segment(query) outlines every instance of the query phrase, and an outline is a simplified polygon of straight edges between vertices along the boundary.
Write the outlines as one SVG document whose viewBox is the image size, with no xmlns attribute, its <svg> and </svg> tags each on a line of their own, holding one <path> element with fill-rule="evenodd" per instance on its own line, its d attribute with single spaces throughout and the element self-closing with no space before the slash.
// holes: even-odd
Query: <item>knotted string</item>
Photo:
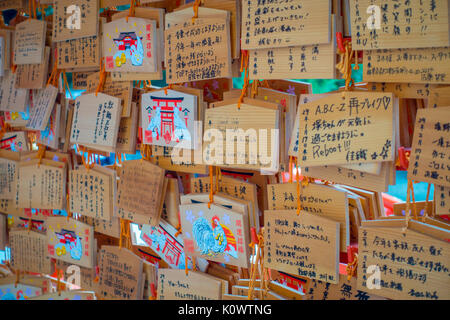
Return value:
<svg viewBox="0 0 450 320">
<path fill-rule="evenodd" d="M 244 96 L 246 96 L 249 83 L 249 67 L 248 69 L 249 61 L 249 54 L 247 50 L 241 50 L 241 62 L 240 73 L 244 72 L 244 84 L 238 102 L 237 106 L 239 110 L 242 102 L 243 102 Z"/>
<path fill-rule="evenodd" d="M 194 4 L 193 5 L 194 16 L 192 18 L 192 24 L 194 24 L 196 19 L 198 18 L 198 13 L 199 7 L 201 3 L 201 0 L 195 0 Z"/>
</svg>

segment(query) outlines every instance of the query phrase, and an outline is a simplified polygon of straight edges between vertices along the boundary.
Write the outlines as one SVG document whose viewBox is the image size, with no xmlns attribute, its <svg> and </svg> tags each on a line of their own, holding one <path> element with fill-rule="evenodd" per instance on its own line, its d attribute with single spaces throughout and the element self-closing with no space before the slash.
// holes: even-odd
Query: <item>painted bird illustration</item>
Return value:
<svg viewBox="0 0 450 320">
<path fill-rule="evenodd" d="M 238 257 L 236 249 L 236 240 L 233 234 L 229 228 L 223 224 L 221 224 L 218 216 L 214 216 L 211 220 L 211 225 L 205 218 L 201 217 L 194 221 L 193 226 L 193 235 L 202 254 L 213 256 L 221 254 L 227 254 L 237 259 Z"/>
</svg>

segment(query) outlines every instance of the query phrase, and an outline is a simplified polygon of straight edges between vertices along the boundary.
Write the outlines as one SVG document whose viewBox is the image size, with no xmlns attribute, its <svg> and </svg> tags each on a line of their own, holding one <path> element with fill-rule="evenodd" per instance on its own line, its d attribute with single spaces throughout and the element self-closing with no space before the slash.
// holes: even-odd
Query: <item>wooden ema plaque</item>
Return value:
<svg viewBox="0 0 450 320">
<path fill-rule="evenodd" d="M 445 47 L 433 48 L 401 49 L 371 50 L 364 51 L 363 62 L 363 80 L 369 82 L 401 82 L 431 84 L 445 84 L 450 83 L 450 46 Z"/>
<path fill-rule="evenodd" d="M 228 78 L 232 77 L 231 63 L 230 24 L 228 19 L 211 19 L 196 19 L 194 25 L 191 19 L 170 28 L 165 31 L 165 58 L 167 77 L 167 84 L 220 78 Z M 216 37 L 210 37 L 212 32 Z"/>
<path fill-rule="evenodd" d="M 297 217 L 296 210 L 266 210 L 264 217 L 264 229 L 266 242 L 264 249 L 264 264 L 269 268 L 301 276 L 337 284 L 339 280 L 339 223 L 325 218 L 310 214 L 302 210 Z"/>
<path fill-rule="evenodd" d="M 45 46 L 46 22 L 44 21 L 33 19 L 28 19 L 16 25 L 15 33 L 14 40 L 15 38 L 14 47 L 14 54 L 13 58 L 16 65 L 23 64 L 41 64 L 45 56 Z"/>
<path fill-rule="evenodd" d="M 212 277 L 200 272 L 193 271 L 189 271 L 186 276 L 185 270 L 173 269 L 160 269 L 158 272 L 158 300 L 220 300 L 222 296 L 222 282 L 216 278 Z"/>
<path fill-rule="evenodd" d="M 100 68 L 101 54 L 100 47 L 101 49 L 101 38 L 98 36 L 92 36 L 78 39 L 61 41 L 56 43 L 57 57 L 57 65 L 58 69 L 76 69 L 77 71 L 84 70 L 97 70 Z"/>
<path fill-rule="evenodd" d="M 143 129 L 143 144 L 157 145 L 165 147 L 174 147 L 186 149 L 194 149 L 198 143 L 195 134 L 194 123 L 197 119 L 198 111 L 197 98 L 196 96 L 173 90 L 154 91 L 142 95 L 141 100 L 141 126 Z"/>
<path fill-rule="evenodd" d="M 248 219 L 242 214 L 221 207 L 213 203 L 209 209 L 207 203 L 192 204 L 180 205 L 180 216 L 181 226 L 183 230 L 184 246 L 186 254 L 201 257 L 209 260 L 245 268 L 248 268 L 249 258 L 250 254 L 248 234 L 243 230 L 248 230 Z"/>
<path fill-rule="evenodd" d="M 19 73 L 14 73 L 11 71 L 5 71 L 4 75 L 2 78 L 0 88 L 0 110 L 4 111 L 21 112 L 27 111 L 26 110 L 29 95 L 28 90 L 20 89 L 16 88 L 15 84 L 17 80 Z"/>
<path fill-rule="evenodd" d="M 103 25 L 103 56 L 106 62 L 105 67 L 107 72 L 124 72 L 149 73 L 157 71 L 157 48 L 156 21 L 146 19 L 130 17 L 127 22 L 126 18 L 118 19 Z"/>
<path fill-rule="evenodd" d="M 99 295 L 102 299 L 125 300 L 141 300 L 143 296 L 144 283 L 143 278 L 143 260 L 127 249 L 114 246 L 102 246 L 99 255 L 99 282 L 98 284 L 100 293 Z"/>
<path fill-rule="evenodd" d="M 37 99 L 32 108 L 31 107 L 30 118 L 27 124 L 27 129 L 44 131 L 46 128 L 48 123 L 55 104 L 56 99 L 58 94 L 58 88 L 51 85 L 47 85 L 45 89 L 40 90 L 37 95 Z"/>
<path fill-rule="evenodd" d="M 298 155 L 298 164 L 303 167 L 308 166 L 333 165 L 385 161 L 394 161 L 394 155 L 394 98 L 392 94 L 384 93 L 346 92 L 327 96 L 319 100 L 299 105 L 300 126 L 299 131 L 299 147 L 304 150 Z"/>
<path fill-rule="evenodd" d="M 278 137 L 280 126 L 280 108 L 278 104 L 266 102 L 258 100 L 245 98 L 239 109 L 237 108 L 237 99 L 228 100 L 213 104 L 211 108 L 207 109 L 205 113 L 205 136 L 203 144 L 203 148 L 207 155 L 205 161 L 209 163 L 227 167 L 258 170 L 277 171 L 279 167 L 279 141 Z M 208 133 L 209 128 L 217 130 L 212 130 Z"/>
<path fill-rule="evenodd" d="M 300 195 L 301 201 L 301 209 L 314 215 L 331 219 L 340 223 L 340 252 L 347 252 L 347 248 L 350 244 L 349 223 L 349 210 L 348 197 L 346 192 L 332 187 L 310 183 L 303 187 Z M 285 183 L 283 184 L 269 184 L 267 190 L 267 197 L 269 210 L 297 210 L 297 183 Z"/>
<path fill-rule="evenodd" d="M 113 152 L 116 145 L 122 107 L 121 106 L 120 99 L 101 93 L 97 96 L 93 93 L 80 96 L 76 98 L 75 103 L 70 140 L 71 143 L 78 143 L 99 150 Z"/>
<path fill-rule="evenodd" d="M 447 187 L 450 187 L 450 168 L 448 163 L 450 159 L 450 106 L 431 109 L 418 109 L 410 158 L 410 164 L 408 168 L 408 179 L 426 182 Z"/>
<path fill-rule="evenodd" d="M 52 258 L 60 260 L 83 267 L 90 268 L 94 267 L 95 260 L 94 253 L 96 249 L 94 246 L 94 231 L 93 227 L 71 218 L 67 219 L 67 217 L 49 217 L 46 222 L 47 224 L 47 236 L 48 246 L 47 255 Z"/>
<path fill-rule="evenodd" d="M 358 281 L 358 289 L 392 299 L 415 299 L 438 300 L 448 300 L 450 296 L 448 288 L 450 281 L 448 271 L 450 260 L 450 245 L 448 241 L 450 237 L 450 231 L 438 228 L 413 220 L 409 221 L 408 227 L 404 234 L 402 230 L 405 225 L 405 219 L 399 220 L 377 220 L 364 222 L 359 231 Z"/>
<path fill-rule="evenodd" d="M 98 34 L 98 26 L 99 20 L 98 9 L 98 0 L 59 0 L 53 2 L 53 24 L 52 41 L 56 42 L 95 36 Z"/>
<path fill-rule="evenodd" d="M 333 284 L 322 281 L 311 279 L 309 283 L 308 288 L 305 295 L 307 300 L 357 300 L 361 301 L 374 300 L 387 300 L 384 298 L 376 295 L 365 291 L 357 289 L 357 281 L 356 277 L 352 277 L 349 282 L 347 275 L 339 274 L 339 284 Z"/>
<path fill-rule="evenodd" d="M 83 167 L 70 171 L 69 176 L 69 192 L 70 198 L 69 202 L 70 206 L 70 211 L 98 219 L 110 221 L 114 214 L 114 194 L 116 179 L 115 171 L 106 168 L 102 168 L 99 171 L 95 170 L 96 164 L 92 169 L 88 170 Z"/>
<path fill-rule="evenodd" d="M 331 39 L 330 36 L 331 4 L 331 0 L 308 1 L 294 0 L 289 2 L 261 1 L 242 1 L 242 29 L 241 33 L 242 41 L 241 45 L 243 49 L 256 49 L 308 45 L 318 43 L 329 43 Z"/>
<path fill-rule="evenodd" d="M 165 181 L 165 170 L 145 160 L 130 160 L 123 163 L 119 175 L 117 205 L 119 209 L 134 214 L 144 215 L 150 220 L 146 223 L 154 226 L 158 225 L 161 215 L 165 192 L 165 188 L 168 184 Z"/>
<path fill-rule="evenodd" d="M 9 243 L 11 251 L 11 265 L 14 269 L 31 272 L 47 274 L 51 272 L 51 262 L 46 253 L 47 249 L 47 239 L 46 235 L 38 232 L 26 230 L 11 230 L 9 234 Z"/>
<path fill-rule="evenodd" d="M 334 79 L 336 76 L 336 49 L 334 36 L 336 28 L 333 14 L 332 41 L 320 44 L 318 43 L 307 45 L 299 46 L 279 47 L 277 44 L 274 48 L 249 50 L 249 74 L 250 80 L 267 79 L 280 79 L 284 78 L 297 79 Z M 300 39 L 304 40 L 304 35 Z"/>
<path fill-rule="evenodd" d="M 16 193 L 15 186 L 18 169 L 19 153 L 7 150 L 0 150 L 0 199 L 10 200 L 14 199 Z"/>
<path fill-rule="evenodd" d="M 449 4 L 448 0 L 436 1 L 415 1 L 395 2 L 387 0 L 353 0 L 350 5 L 352 40 L 352 49 L 357 50 L 411 48 L 441 47 L 450 45 L 449 20 Z"/>
<path fill-rule="evenodd" d="M 29 161 L 21 161 L 19 165 L 17 181 L 17 195 L 16 197 L 17 207 L 22 208 L 57 209 L 64 209 L 66 201 L 65 191 L 66 173 L 66 164 L 64 163 L 43 159 L 41 164 L 38 166 L 38 159 Z"/>
</svg>

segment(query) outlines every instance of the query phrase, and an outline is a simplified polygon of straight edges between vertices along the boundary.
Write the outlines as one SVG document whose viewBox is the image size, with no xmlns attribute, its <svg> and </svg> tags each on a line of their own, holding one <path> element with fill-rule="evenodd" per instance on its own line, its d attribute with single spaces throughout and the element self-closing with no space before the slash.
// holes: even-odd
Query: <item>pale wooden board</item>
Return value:
<svg viewBox="0 0 450 320">
<path fill-rule="evenodd" d="M 266 242 L 264 248 L 264 264 L 269 268 L 331 283 L 337 283 L 339 274 L 339 223 L 325 218 L 313 215 L 302 210 L 297 217 L 296 210 L 266 210 L 264 217 L 264 229 Z"/>
<path fill-rule="evenodd" d="M 13 200 L 15 196 L 16 192 L 15 187 L 16 187 L 16 183 L 18 167 L 19 153 L 7 150 L 0 150 L 0 199 Z"/>
<path fill-rule="evenodd" d="M 197 204 L 184 204 L 180 205 L 180 216 L 181 226 L 183 230 L 184 246 L 186 254 L 218 262 L 241 267 L 248 268 L 250 255 L 249 240 L 249 233 L 244 231 L 249 229 L 247 216 L 231 210 L 226 209 L 213 203 L 208 209 L 208 203 L 199 203 Z"/>
<path fill-rule="evenodd" d="M 266 293 L 259 287 L 254 287 L 253 290 L 254 294 L 257 299 L 266 300 L 286 300 L 286 298 L 270 290 L 269 289 Z M 233 286 L 232 289 L 232 294 L 236 296 L 247 296 L 247 300 L 248 298 L 249 287 L 239 286 Z M 265 294 L 264 296 L 262 295 Z"/>
<path fill-rule="evenodd" d="M 135 214 L 145 215 L 149 220 L 148 224 L 155 226 L 159 224 L 165 192 L 165 170 L 147 161 L 135 160 L 130 160 L 123 163 L 119 175 L 117 206 L 121 210 Z"/>
<path fill-rule="evenodd" d="M 450 131 L 449 127 L 450 111 L 450 106 L 448 107 L 442 107 L 434 109 L 419 109 L 417 113 L 410 159 L 410 164 L 408 170 L 408 179 L 441 185 L 446 187 L 450 187 L 450 168 L 448 164 L 450 157 Z"/>
<path fill-rule="evenodd" d="M 138 113 L 139 113 L 137 105 L 133 102 L 131 105 L 130 117 L 121 117 L 118 133 L 116 148 L 116 152 L 131 154 L 136 154 L 136 145 L 138 133 Z"/>
<path fill-rule="evenodd" d="M 64 279 L 68 279 L 70 276 L 79 275 L 79 283 L 81 288 L 85 290 L 96 290 L 96 286 L 97 284 L 94 280 L 96 276 L 96 272 L 95 268 L 88 268 L 77 266 L 79 269 L 79 274 L 77 270 L 74 275 L 74 269 L 72 264 L 70 263 L 59 260 L 56 260 L 56 268 L 63 271 L 64 275 Z"/>
<path fill-rule="evenodd" d="M 416 83 L 443 84 L 450 83 L 450 47 L 442 47 L 440 48 L 397 49 L 377 50 L 370 50 L 364 51 L 363 62 L 363 80 L 370 82 L 401 82 Z"/>
<path fill-rule="evenodd" d="M 178 183 L 178 179 L 174 178 L 168 178 L 167 188 L 162 212 L 161 215 L 161 219 L 165 220 L 174 227 L 177 227 L 179 223 L 179 218 L 178 211 L 179 213 L 180 196 L 180 192 Z"/>
<path fill-rule="evenodd" d="M 331 219 L 340 223 L 340 251 L 345 252 L 350 244 L 349 213 L 349 205 L 346 191 L 339 190 L 332 187 L 310 183 L 302 188 L 300 192 L 301 204 L 301 209 L 314 215 Z M 269 204 L 269 210 L 297 210 L 297 183 L 285 183 L 283 184 L 269 184 L 267 190 L 267 197 Z"/>
<path fill-rule="evenodd" d="M 297 290 L 275 281 L 269 281 L 268 284 L 268 288 L 274 292 L 286 298 L 286 299 L 295 300 L 304 300 L 304 296 L 305 296 L 302 291 Z M 242 279 L 242 278 L 238 280 L 238 284 L 241 286 L 245 286 L 249 287 L 250 279 Z M 256 278 L 254 282 L 255 286 L 255 287 L 259 287 L 261 284 L 261 280 Z"/>
<path fill-rule="evenodd" d="M 127 22 L 125 17 L 105 24 L 103 26 L 102 55 L 105 59 L 105 67 L 107 72 L 157 72 L 157 46 L 156 21 L 146 19 L 130 17 Z M 128 57 L 125 49 L 125 45 L 121 44 L 125 36 L 136 37 L 135 43 L 131 45 L 131 49 L 135 46 L 134 53 Z"/>
<path fill-rule="evenodd" d="M 393 163 L 385 163 L 382 167 L 379 175 L 370 174 L 370 173 L 334 166 L 312 167 L 306 167 L 302 168 L 302 174 L 309 177 L 332 181 L 332 182 L 345 184 L 356 187 L 374 191 L 387 192 L 389 183 L 389 167 L 393 165 Z"/>
<path fill-rule="evenodd" d="M 352 277 L 349 282 L 347 275 L 339 274 L 339 284 L 333 284 L 327 283 L 323 281 L 318 281 L 314 279 L 311 280 L 306 291 L 306 300 L 358 300 L 362 301 L 371 300 L 386 300 L 385 298 L 375 295 L 375 292 L 371 293 L 361 290 L 357 290 L 357 281 L 356 277 Z"/>
<path fill-rule="evenodd" d="M 154 91 L 141 95 L 140 111 L 141 115 L 140 120 L 140 125 L 143 129 L 143 144 L 156 145 L 167 147 L 176 147 L 184 149 L 195 149 L 199 143 L 198 139 L 195 135 L 194 121 L 196 121 L 199 107 L 198 106 L 197 96 L 173 90 L 167 90 L 167 95 L 165 90 Z"/>
<path fill-rule="evenodd" d="M 14 131 L 10 132 L 6 132 L 3 136 L 3 137 L 0 141 L 2 144 L 0 147 L 1 150 L 9 150 L 17 152 L 18 151 L 28 151 L 29 149 L 28 142 L 28 138 L 25 131 Z"/>
<path fill-rule="evenodd" d="M 18 89 L 43 89 L 47 81 L 48 71 L 48 66 L 50 54 L 50 47 L 45 47 L 45 53 L 44 60 L 42 64 L 37 64 L 21 65 L 17 65 L 15 87 Z"/>
<path fill-rule="evenodd" d="M 101 45 L 101 38 L 98 36 L 93 36 L 79 39 L 62 41 L 56 43 L 57 57 L 57 65 L 58 69 L 95 70 L 100 69 L 101 53 L 100 49 Z"/>
<path fill-rule="evenodd" d="M 42 130 L 37 133 L 37 143 L 40 143 L 53 149 L 58 149 L 59 145 L 60 135 L 60 128 L 62 123 L 61 118 L 61 104 L 57 103 L 53 105 L 51 114 L 46 127 L 45 126 L 45 130 Z"/>
<path fill-rule="evenodd" d="M 0 90 L 0 110 L 4 111 L 21 112 L 25 112 L 28 103 L 28 99 L 29 95 L 27 90 L 18 88 L 20 89 L 15 88 L 15 84 L 17 80 L 18 72 L 14 73 L 10 71 L 6 71 L 1 81 Z"/>
<path fill-rule="evenodd" d="M 213 17 L 230 19 L 231 50 L 233 59 L 240 59 L 240 27 L 241 29 L 240 20 L 240 10 L 239 1 L 233 0 L 220 1 L 214 0 L 206 0 L 198 9 L 198 18 L 213 18 Z M 165 17 L 165 29 L 183 22 L 193 17 L 193 11 L 192 7 L 189 7 L 167 13 Z"/>
<path fill-rule="evenodd" d="M 330 36 L 331 4 L 330 0 L 309 1 L 293 0 L 288 3 L 270 2 L 246 1 L 242 1 L 242 26 L 241 35 L 242 41 L 241 45 L 242 49 L 256 49 L 308 45 L 318 43 L 329 43 L 331 40 Z"/>
<path fill-rule="evenodd" d="M 159 226 L 155 227 L 145 224 L 142 226 L 141 239 L 145 242 L 146 246 L 141 248 L 134 246 L 134 249 L 139 249 L 137 251 L 139 255 L 151 262 L 157 262 L 160 268 L 169 267 L 176 269 L 185 269 L 185 258 L 186 258 L 183 247 L 183 240 L 180 234 L 178 234 L 176 229 L 168 223 L 161 219 Z M 188 255 L 188 267 L 193 268 L 192 260 Z M 160 256 L 160 260 L 154 260 L 154 256 Z M 196 262 L 200 262 L 198 258 Z"/>
<path fill-rule="evenodd" d="M 189 271 L 187 275 L 184 270 L 170 269 L 160 269 L 158 272 L 158 300 L 220 300 L 222 296 L 222 283 L 217 279 L 210 277 L 203 273 L 195 271 Z"/>
<path fill-rule="evenodd" d="M 255 226 L 248 213 L 250 212 L 249 207 L 249 203 L 251 206 L 251 202 L 239 199 L 220 192 L 214 194 L 213 200 L 216 205 L 243 215 L 248 220 L 248 224 L 249 228 L 244 229 L 243 232 L 246 233 L 246 238 L 250 240 L 250 228 Z M 190 204 L 209 203 L 209 193 L 189 193 L 191 194 L 182 195 L 180 201 L 180 205 Z"/>
<path fill-rule="evenodd" d="M 3 67 L 3 72 L 6 70 L 10 70 L 11 66 L 12 54 L 13 41 L 12 38 L 14 31 L 5 29 L 0 29 L 0 35 L 3 39 L 2 58 L 3 61 L 1 63 Z"/>
<path fill-rule="evenodd" d="M 120 238 L 120 221 L 119 217 L 116 216 L 112 217 L 110 221 L 105 221 L 107 220 L 93 218 L 85 216 L 81 216 L 80 215 L 79 220 L 94 227 L 94 231 L 114 238 Z"/>
<path fill-rule="evenodd" d="M 165 55 L 167 83 L 177 83 L 191 81 L 219 78 L 228 78 L 232 76 L 231 67 L 230 22 L 226 19 L 209 18 L 207 19 L 196 19 L 194 25 L 190 19 L 165 31 Z M 178 38 L 176 34 L 183 30 L 184 36 Z M 215 36 L 209 42 L 211 31 Z M 176 62 L 180 59 L 185 63 Z M 195 57 L 193 60 L 191 54 Z M 194 43 L 194 47 L 190 46 Z"/>
<path fill-rule="evenodd" d="M 352 35 L 352 46 L 354 50 L 406 48 L 441 47 L 450 45 L 449 22 L 449 4 L 448 0 L 435 1 L 410 1 L 402 3 L 394 3 L 388 0 L 350 0 L 350 7 Z M 372 14 L 378 17 L 380 24 L 380 28 L 377 28 L 374 21 L 378 19 L 369 18 Z M 377 6 L 379 11 L 368 9 L 372 5 Z"/>
<path fill-rule="evenodd" d="M 450 87 L 446 86 L 448 87 L 444 87 L 438 88 L 434 87 L 430 89 L 430 94 L 428 100 L 428 107 L 431 108 L 450 106 Z"/>
<path fill-rule="evenodd" d="M 49 217 L 46 222 L 47 224 L 47 236 L 48 246 L 47 255 L 52 258 L 64 261 L 73 264 L 88 268 L 94 267 L 95 261 L 95 254 L 96 248 L 94 245 L 94 227 L 71 218 L 63 217 Z"/>
<path fill-rule="evenodd" d="M 102 299 L 125 300 L 141 300 L 143 296 L 144 283 L 143 274 L 143 260 L 127 249 L 114 246 L 102 246 L 99 255 L 99 295 Z"/>
<path fill-rule="evenodd" d="M 336 76 L 336 49 L 334 36 L 336 28 L 333 15 L 332 24 L 332 33 L 333 37 L 329 43 L 317 44 L 319 43 L 301 46 L 280 47 L 276 44 L 275 48 L 263 49 L 249 50 L 249 72 L 250 80 L 265 79 L 334 79 Z M 299 40 L 306 37 L 302 36 Z"/>
<path fill-rule="evenodd" d="M 299 129 L 299 146 L 303 149 L 302 154 L 298 156 L 297 163 L 301 166 L 310 166 L 331 165 L 364 163 L 378 161 L 394 161 L 394 143 L 395 139 L 394 128 L 394 95 L 387 93 L 346 92 L 333 94 L 316 101 L 299 105 L 300 124 Z"/>
<path fill-rule="evenodd" d="M 428 205 L 426 201 L 415 201 L 417 202 L 412 202 L 409 207 L 411 211 L 411 216 L 415 216 L 414 212 L 416 212 L 418 216 L 423 216 L 425 212 L 425 207 L 427 207 L 427 213 L 429 216 L 433 216 L 434 210 L 434 201 L 428 201 Z M 394 203 L 393 206 L 393 211 L 394 215 L 399 216 L 405 216 L 407 205 L 407 204 L 403 202 L 401 203 Z"/>
<path fill-rule="evenodd" d="M 18 65 L 21 64 L 41 64 L 45 56 L 45 46 L 46 22 L 44 21 L 33 19 L 28 19 L 16 25 L 15 33 L 14 52 L 14 64 Z"/>
<path fill-rule="evenodd" d="M 436 185 L 434 185 L 435 191 L 434 200 L 436 205 L 435 209 L 436 211 L 436 215 L 440 216 L 441 215 L 450 215 L 450 188 Z"/>
<path fill-rule="evenodd" d="M 250 222 L 249 225 L 255 227 L 258 232 L 259 230 L 259 213 L 257 191 L 257 186 L 256 184 L 239 179 L 231 178 L 233 177 L 222 176 L 222 178 L 219 182 L 219 192 L 224 193 L 233 197 L 251 202 L 252 206 L 251 210 L 249 210 L 249 218 Z M 208 177 L 190 178 L 190 189 L 192 193 L 207 193 L 210 189 L 210 178 Z M 216 182 L 215 177 L 213 177 L 213 184 L 215 189 Z"/>
<path fill-rule="evenodd" d="M 60 209 L 64 209 L 66 201 L 65 192 L 66 170 L 66 165 L 60 162 L 56 162 L 44 159 L 40 165 L 38 165 L 38 159 L 29 161 L 23 161 L 19 163 L 18 175 L 16 180 L 17 186 L 16 204 L 18 208 Z"/>
<path fill-rule="evenodd" d="M 96 297 L 94 292 L 81 291 L 75 290 L 71 290 L 73 291 L 62 291 L 59 293 L 53 293 L 45 294 L 35 297 L 28 299 L 31 300 L 50 300 L 54 301 L 61 300 L 96 300 Z"/>
<path fill-rule="evenodd" d="M 99 0 L 58 0 L 53 2 L 53 16 L 52 37 L 52 41 L 55 42 L 63 41 L 95 36 L 98 35 L 98 31 L 99 17 L 98 13 L 99 7 Z M 77 26 L 76 18 L 80 22 Z M 73 6 L 71 11 L 67 10 Z M 72 28 L 68 28 L 69 25 Z"/>
<path fill-rule="evenodd" d="M 122 110 L 121 117 L 130 117 L 131 113 L 131 109 L 133 89 L 133 83 L 130 81 L 113 81 L 111 76 L 111 72 L 106 74 L 106 79 L 101 90 L 102 93 L 121 99 Z M 100 73 L 93 73 L 87 77 L 87 84 L 86 93 L 92 93 L 96 91 L 98 87 L 100 79 Z"/>
<path fill-rule="evenodd" d="M 450 245 L 445 239 L 450 239 L 450 231 L 434 227 L 415 221 L 410 221 L 406 233 L 402 235 L 402 229 L 405 225 L 405 220 L 401 220 L 380 220 L 368 221 L 360 229 L 359 237 L 358 276 L 358 289 L 392 299 L 449 299 L 450 295 L 448 288 L 450 284 L 448 273 L 450 252 Z M 369 279 L 372 274 L 367 274 L 367 269 L 371 264 L 380 267 L 380 289 L 368 289 L 367 280 L 376 285 L 373 278 Z M 395 262 L 390 258 L 395 254 Z M 437 264 L 441 267 L 436 268 Z"/>
<path fill-rule="evenodd" d="M 439 85 L 426 83 L 422 84 L 414 83 L 397 83 L 375 82 L 371 82 L 367 84 L 368 90 L 372 91 L 391 92 L 395 94 L 398 98 L 421 99 L 431 99 L 432 93 Z"/>
<path fill-rule="evenodd" d="M 50 119 L 51 114 L 54 108 L 55 103 L 58 93 L 58 88 L 51 85 L 47 85 L 45 89 L 39 90 L 37 96 L 35 96 L 36 100 L 31 109 L 30 118 L 26 126 L 27 129 L 35 130 L 39 130 L 41 131 L 45 130 L 47 126 Z"/>
<path fill-rule="evenodd" d="M 11 250 L 11 266 L 16 269 L 24 271 L 47 274 L 51 272 L 51 262 L 46 253 L 47 249 L 47 238 L 45 234 L 27 230 L 11 230 L 9 234 L 9 242 Z"/>
<path fill-rule="evenodd" d="M 0 199 L 0 212 L 7 214 L 16 215 L 23 214 L 24 209 L 17 208 L 17 207 L 14 200 L 12 200 Z"/>
<path fill-rule="evenodd" d="M 110 221 L 114 214 L 114 190 L 113 186 L 116 182 L 116 176 L 115 171 L 103 167 L 103 171 L 108 171 L 109 175 L 93 170 L 88 170 L 84 167 L 69 171 L 69 180 L 68 184 L 69 188 L 69 199 L 70 211 L 95 218 Z"/>
<path fill-rule="evenodd" d="M 191 173 L 206 174 L 208 171 L 208 166 L 203 164 L 197 164 L 194 161 L 194 157 L 193 153 L 191 159 L 188 161 L 174 162 L 170 156 L 154 156 L 151 158 L 151 162 L 167 170 L 172 171 L 177 171 L 187 173 Z M 190 150 L 186 150 L 185 152 L 190 152 Z"/>
<path fill-rule="evenodd" d="M 87 90 L 88 88 L 88 77 L 93 73 L 87 72 L 73 72 L 72 75 L 72 81 L 74 90 Z"/>
<path fill-rule="evenodd" d="M 280 161 L 282 165 L 286 166 L 289 160 L 288 155 L 289 144 L 291 139 L 291 135 L 296 118 L 297 106 L 296 99 L 297 101 L 296 95 L 276 90 L 258 87 L 257 95 L 255 95 L 255 98 L 274 103 L 281 105 L 282 113 L 281 111 L 282 123 L 280 124 L 284 125 L 284 130 L 280 134 Z M 284 136 L 284 139 L 281 138 Z"/>
<path fill-rule="evenodd" d="M 121 111 L 120 99 L 101 93 L 97 96 L 93 93 L 82 95 L 76 98 L 70 138 L 70 143 L 79 143 L 87 146 L 91 145 L 99 148 L 104 147 L 114 149 L 116 145 Z"/>
<path fill-rule="evenodd" d="M 213 104 L 211 108 L 207 109 L 205 113 L 205 135 L 203 145 L 203 153 L 207 152 L 206 162 L 226 167 L 257 170 L 262 169 L 269 171 L 277 171 L 279 168 L 279 139 L 271 140 L 271 134 L 280 129 L 280 109 L 277 104 L 246 98 L 238 110 L 237 99 L 225 101 Z M 227 139 L 227 130 L 239 134 L 239 129 L 243 130 L 242 131 L 241 137 Z M 214 137 L 216 132 L 222 135 L 224 141 L 222 146 L 215 140 L 220 137 Z M 266 134 L 266 141 L 260 133 L 260 129 L 264 129 Z M 242 137 L 245 134 L 249 135 L 249 144 Z M 210 129 L 218 129 L 214 132 L 206 133 Z M 261 162 L 261 156 L 266 158 Z"/>
</svg>

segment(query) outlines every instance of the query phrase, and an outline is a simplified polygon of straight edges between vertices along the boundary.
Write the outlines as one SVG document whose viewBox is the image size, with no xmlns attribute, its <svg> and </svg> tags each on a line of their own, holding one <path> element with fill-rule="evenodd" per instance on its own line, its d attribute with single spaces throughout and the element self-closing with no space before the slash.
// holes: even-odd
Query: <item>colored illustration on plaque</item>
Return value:
<svg viewBox="0 0 450 320">
<path fill-rule="evenodd" d="M 143 139 L 143 143 L 147 144 L 172 147 L 176 146 L 185 149 L 193 149 L 195 145 L 194 138 L 194 122 L 197 116 L 197 97 L 195 96 L 172 90 L 167 90 L 167 94 L 162 90 L 142 95 L 141 111 L 142 127 L 144 132 Z"/>
<path fill-rule="evenodd" d="M 143 225 L 141 235 L 141 239 L 156 253 L 172 268 L 185 269 L 185 255 L 183 245 L 180 237 L 175 237 L 177 230 L 167 223 L 161 221 L 159 227 L 153 227 L 149 225 Z M 188 256 L 188 267 L 192 269 L 192 259 Z"/>
<path fill-rule="evenodd" d="M 13 283 L 13 284 L 0 285 L 0 300 L 27 300 L 34 297 L 38 296 L 42 294 L 42 289 L 38 287 L 31 286 L 18 283 L 17 285 Z"/>
<path fill-rule="evenodd" d="M 244 232 L 245 228 L 245 219 L 242 214 L 228 209 L 218 205 L 212 204 L 209 209 L 207 203 L 196 203 L 194 204 L 186 204 L 180 205 L 180 214 L 181 226 L 183 231 L 184 245 L 185 252 L 191 256 L 195 256 L 216 262 L 228 264 L 247 268 L 249 259 L 248 239 Z"/>
<path fill-rule="evenodd" d="M 132 66 L 138 66 L 142 65 L 144 52 L 143 46 L 141 41 L 142 37 L 138 37 L 135 32 L 121 32 L 118 38 L 113 40 L 117 46 L 118 50 L 113 56 L 114 60 L 116 66 L 119 67 L 125 64 L 130 59 Z"/>
<path fill-rule="evenodd" d="M 69 220 L 65 217 L 49 217 L 47 220 L 48 255 L 53 258 L 67 262 L 72 263 L 89 268 L 93 266 L 93 227 L 76 220 L 70 219 Z"/>
<path fill-rule="evenodd" d="M 193 235 L 197 245 L 203 255 L 213 256 L 220 254 L 228 254 L 234 258 L 238 258 L 235 236 L 227 226 L 221 222 L 218 216 L 215 216 L 209 221 L 202 217 L 196 219 L 193 224 Z M 225 215 L 224 217 L 229 223 L 229 217 Z M 199 215 L 203 215 L 203 212 L 199 211 Z M 192 212 L 187 212 L 187 214 L 192 214 Z"/>
<path fill-rule="evenodd" d="M 3 150 L 9 150 L 17 152 L 22 151 L 28 151 L 27 136 L 26 138 L 25 132 L 21 131 L 14 131 L 12 132 L 6 132 L 0 140 L 0 149 Z"/>
<path fill-rule="evenodd" d="M 127 22 L 126 18 L 120 19 L 104 24 L 103 41 L 103 56 L 106 62 L 105 67 L 107 72 L 137 72 L 148 73 L 157 72 L 157 60 L 155 47 L 156 37 L 156 21 L 145 19 L 129 17 Z"/>
</svg>

